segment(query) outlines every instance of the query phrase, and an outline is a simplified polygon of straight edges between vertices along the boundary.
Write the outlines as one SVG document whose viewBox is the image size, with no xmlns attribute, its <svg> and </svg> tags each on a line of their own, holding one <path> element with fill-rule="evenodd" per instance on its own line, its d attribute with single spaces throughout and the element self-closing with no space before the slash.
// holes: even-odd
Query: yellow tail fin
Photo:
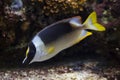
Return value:
<svg viewBox="0 0 120 80">
<path fill-rule="evenodd" d="M 94 30 L 99 31 L 105 31 L 105 27 L 98 23 L 97 24 L 97 19 L 96 12 L 92 12 L 88 17 L 84 23 L 82 24 L 85 25 L 86 29 Z"/>
</svg>

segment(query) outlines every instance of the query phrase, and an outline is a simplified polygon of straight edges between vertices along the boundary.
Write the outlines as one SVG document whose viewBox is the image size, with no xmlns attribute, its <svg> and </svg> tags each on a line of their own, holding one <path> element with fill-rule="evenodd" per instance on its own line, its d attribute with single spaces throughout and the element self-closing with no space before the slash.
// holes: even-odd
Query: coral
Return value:
<svg viewBox="0 0 120 80">
<path fill-rule="evenodd" d="M 120 7 L 120 0 L 116 0 L 112 2 L 111 8 L 111 12 L 112 16 L 116 18 L 120 17 L 120 9 L 119 11 Z"/>
<path fill-rule="evenodd" d="M 90 13 L 94 10 L 96 11 L 99 18 L 99 22 L 105 25 L 106 26 L 108 26 L 113 29 L 117 29 L 117 35 L 119 32 L 118 33 L 119 28 L 117 27 L 112 28 L 114 27 L 112 26 L 118 26 L 119 24 L 120 18 L 118 18 L 119 16 L 119 5 L 120 1 L 118 0 L 115 1 L 117 2 L 113 2 L 116 0 L 22 0 L 23 2 L 23 6 L 21 7 L 20 5 L 20 9 L 16 11 L 16 10 L 11 9 L 12 0 L 0 0 L 0 43 L 0 49 L 2 58 L 0 58 L 1 62 L 5 60 L 9 62 L 9 60 L 14 61 L 16 60 L 16 62 L 23 59 L 21 58 L 25 53 L 26 45 L 32 38 L 35 34 L 36 33 L 48 25 L 60 20 L 67 18 L 69 18 L 75 16 L 81 16 L 83 21 L 86 19 L 89 14 Z M 104 37 L 104 33 L 103 34 L 99 34 L 101 35 L 101 38 L 98 38 L 99 33 L 98 35 L 97 33 L 95 37 L 94 35 L 88 44 L 86 41 L 84 49 L 79 46 L 83 45 L 82 44 L 76 47 L 79 47 L 76 49 L 80 49 L 84 50 L 85 49 L 86 50 L 82 52 L 89 52 L 89 49 L 87 47 L 87 45 L 91 46 L 91 44 L 100 46 L 102 47 L 97 47 L 102 49 L 104 45 L 102 45 L 102 43 L 111 41 L 105 38 L 111 36 L 107 34 L 111 33 L 109 31 L 109 29 L 107 33 L 105 33 L 109 36 Z M 107 46 L 111 46 L 113 45 L 108 44 L 104 44 Z M 5 56 L 8 56 L 8 59 L 4 59 Z M 77 52 L 76 51 L 75 49 L 70 49 L 73 51 Z M 109 23 L 105 24 L 103 23 L 107 21 Z M 115 47 L 110 47 L 110 49 L 113 48 L 115 49 Z M 100 41 L 96 39 L 100 39 L 102 41 Z M 111 19 L 116 19 L 118 20 L 113 20 Z M 66 51 L 68 53 L 71 51 L 69 50 L 68 52 Z M 116 18 L 111 18 L 111 17 L 115 17 Z M 101 44 L 98 44 L 99 41 Z M 118 40 L 120 39 L 116 39 L 114 40 Z M 116 34 L 116 31 L 112 31 L 115 32 Z M 113 34 L 112 39 L 114 36 Z M 114 51 L 113 49 L 112 53 Z M 105 52 L 107 51 L 102 51 Z"/>
<path fill-rule="evenodd" d="M 14 5 L 12 1 L 17 1 L 15 0 L 1 0 L 0 3 L 0 10 L 1 8 L 0 15 L 0 48 L 2 55 L 1 53 L 2 58 L 0 60 L 3 61 L 4 61 L 4 56 L 11 54 L 7 60 L 9 61 L 10 57 L 18 58 L 18 56 L 16 55 L 19 55 L 19 58 L 21 58 L 21 54 L 23 56 L 23 54 L 26 52 L 23 50 L 19 53 L 22 53 L 20 54 L 15 54 L 19 52 L 19 51 L 17 52 L 18 48 L 19 49 L 25 49 L 26 45 L 32 38 L 35 34 L 36 33 L 46 26 L 55 22 L 62 19 L 67 18 L 78 15 L 84 16 L 83 20 L 87 17 L 88 13 L 84 7 L 86 0 L 22 0 L 23 2 L 23 6 L 17 6 L 18 9 L 16 9 L 16 7 L 17 4 Z M 15 9 L 13 9 L 14 7 Z"/>
</svg>

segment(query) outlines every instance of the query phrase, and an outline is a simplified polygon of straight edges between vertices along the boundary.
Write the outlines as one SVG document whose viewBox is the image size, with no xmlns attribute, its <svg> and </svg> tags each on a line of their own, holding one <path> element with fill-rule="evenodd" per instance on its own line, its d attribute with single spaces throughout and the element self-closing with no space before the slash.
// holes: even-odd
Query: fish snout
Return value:
<svg viewBox="0 0 120 80">
<path fill-rule="evenodd" d="M 30 63 L 30 62 L 29 58 L 25 57 L 22 63 L 22 64 L 26 65 Z"/>
</svg>

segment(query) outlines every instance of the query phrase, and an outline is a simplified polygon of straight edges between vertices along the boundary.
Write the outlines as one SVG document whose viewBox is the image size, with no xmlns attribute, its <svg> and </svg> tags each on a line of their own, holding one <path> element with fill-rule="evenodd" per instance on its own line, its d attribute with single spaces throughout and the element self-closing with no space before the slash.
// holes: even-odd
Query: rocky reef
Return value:
<svg viewBox="0 0 120 80">
<path fill-rule="evenodd" d="M 4 57 L 8 55 L 10 55 L 8 59 L 7 59 L 8 61 L 12 59 L 9 59 L 14 57 L 12 56 L 16 56 L 16 59 L 18 59 L 18 57 L 22 59 L 20 56 L 23 56 L 25 52 L 24 49 L 26 48 L 27 44 L 32 38 L 35 34 L 36 33 L 48 25 L 53 23 L 59 20 L 71 17 L 78 15 L 85 17 L 83 19 L 83 20 L 87 17 L 89 12 L 85 9 L 85 2 L 87 1 L 81 0 L 82 1 L 66 0 L 68 1 L 62 0 L 26 0 L 22 1 L 22 0 L 18 0 L 23 2 L 15 2 L 16 0 L 6 1 L 8 0 L 1 0 L 0 3 L 0 7 L 1 11 L 0 16 L 0 49 L 2 54 L 1 55 L 1 61 L 4 61 Z M 21 50 L 22 48 L 22 52 L 19 53 L 19 49 Z M 13 9 L 13 6 L 15 6 L 15 9 Z M 18 5 L 22 4 L 21 5 L 21 6 Z"/>
<path fill-rule="evenodd" d="M 70 57 L 74 56 L 75 54 L 75 57 L 79 56 L 83 56 L 83 55 L 87 57 L 91 55 L 90 53 L 94 53 L 102 56 L 107 57 L 108 60 L 120 61 L 120 36 L 119 38 L 120 32 L 120 9 L 119 11 L 120 5 L 120 1 L 118 0 L 0 0 L 0 50 L 0 63 L 1 67 L 8 66 L 17 66 L 21 65 L 22 60 L 25 55 L 25 51 L 28 43 L 36 33 L 44 28 L 48 25 L 60 20 L 67 18 L 69 18 L 75 16 L 81 16 L 83 23 L 87 17 L 92 11 L 96 11 L 98 16 L 98 19 L 99 23 L 100 23 L 106 27 L 106 31 L 101 33 L 97 32 L 93 32 L 94 35 L 84 40 L 80 43 L 66 50 L 61 52 L 61 53 L 57 58 L 61 59 L 61 56 Z M 77 53 L 85 53 L 81 55 Z M 14 2 L 16 1 L 21 1 L 19 2 Z"/>
</svg>

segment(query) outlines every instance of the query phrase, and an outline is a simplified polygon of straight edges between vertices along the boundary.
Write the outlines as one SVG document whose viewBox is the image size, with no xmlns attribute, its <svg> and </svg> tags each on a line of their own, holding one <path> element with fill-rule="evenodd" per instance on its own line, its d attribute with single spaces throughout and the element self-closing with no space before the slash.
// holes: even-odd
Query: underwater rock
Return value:
<svg viewBox="0 0 120 80">
<path fill-rule="evenodd" d="M 20 60 L 17 59 L 23 59 L 20 57 L 23 57 L 25 53 L 26 46 L 25 44 L 27 44 L 35 34 L 37 32 L 44 28 L 48 25 L 60 20 L 71 17 L 76 16 L 81 16 L 83 21 L 87 18 L 88 14 L 93 11 L 93 6 L 87 6 L 97 2 L 94 1 L 96 0 L 87 0 L 89 1 L 83 0 L 22 0 L 24 4 L 18 6 L 19 9 L 21 14 L 19 16 L 17 13 L 10 9 L 10 6 L 12 2 L 8 0 L 1 0 L 0 3 L 0 10 L 1 8 L 0 17 L 0 42 L 0 50 L 3 51 L 1 55 L 2 56 L 1 61 L 4 61 L 0 64 L 7 62 L 6 61 L 12 60 L 14 61 L 13 64 L 17 64 L 22 62 L 16 62 Z M 102 35 L 100 38 L 99 33 L 94 33 L 97 35 L 90 38 L 90 42 L 89 43 L 86 39 L 85 42 L 85 44 L 81 43 L 77 45 L 77 49 L 76 47 L 73 47 L 67 50 L 62 52 L 62 53 L 71 53 L 69 54 L 70 56 L 72 51 L 72 53 L 77 53 L 77 51 L 81 51 L 87 53 L 92 50 L 93 52 L 94 50 L 89 47 L 93 45 L 96 46 L 96 45 L 99 46 L 94 49 L 99 48 L 101 49 L 96 49 L 99 51 L 95 51 L 100 54 L 103 52 L 105 53 L 107 49 L 105 47 L 105 50 L 102 50 L 103 46 L 107 46 L 106 47 L 115 45 L 114 46 L 112 52 L 114 52 L 117 47 L 117 53 L 119 53 L 118 47 L 116 43 L 110 43 L 113 42 L 120 41 L 120 39 L 116 38 L 113 34 L 112 36 L 110 35 L 114 33 L 117 37 L 118 35 L 119 27 L 117 27 L 117 32 L 116 31 L 112 31 L 113 33 L 110 32 L 110 31 L 103 33 L 100 34 Z M 119 0 L 116 0 L 116 2 L 112 3 L 114 5 L 112 6 L 110 2 L 108 4 L 102 5 L 100 6 L 104 1 L 100 0 L 100 1 L 96 3 L 99 4 L 98 12 L 101 12 L 100 14 L 101 16 L 105 9 L 106 9 L 105 6 L 110 7 L 112 8 L 107 8 L 108 9 L 109 10 L 105 10 L 110 14 L 110 9 L 111 9 L 112 16 L 120 17 L 119 16 L 118 14 L 120 13 L 118 9 L 119 9 Z M 109 21 L 109 24 L 104 25 L 106 26 L 110 26 L 112 29 L 113 25 L 115 26 L 119 26 L 119 20 L 120 22 L 119 18 L 117 21 Z M 8 55 L 12 56 L 10 57 L 6 60 L 5 57 L 8 56 Z M 107 1 L 112 1 L 110 0 L 104 0 Z M 112 37 L 113 38 L 108 38 L 108 37 Z M 104 9 L 100 9 L 101 8 L 103 8 Z M 114 41 L 111 40 L 114 39 Z M 16 54 L 19 53 L 21 54 Z M 107 38 L 106 36 L 107 34 Z M 99 41 L 99 45 L 98 43 Z"/>
<path fill-rule="evenodd" d="M 120 17 L 120 9 L 119 11 L 120 7 L 120 0 L 114 0 L 116 1 L 112 3 L 111 8 L 111 12 L 112 16 L 116 18 Z"/>
</svg>

